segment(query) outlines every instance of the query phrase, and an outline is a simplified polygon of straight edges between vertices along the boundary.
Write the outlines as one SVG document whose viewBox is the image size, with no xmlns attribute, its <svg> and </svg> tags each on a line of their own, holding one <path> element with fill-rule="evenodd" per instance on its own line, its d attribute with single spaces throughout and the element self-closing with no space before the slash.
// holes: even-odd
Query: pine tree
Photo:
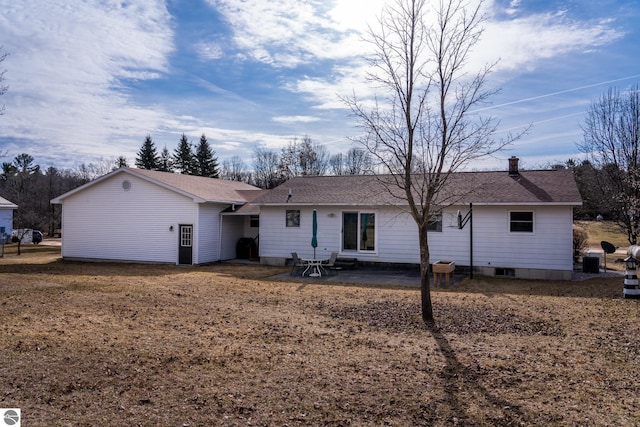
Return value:
<svg viewBox="0 0 640 427">
<path fill-rule="evenodd" d="M 215 178 L 219 178 L 218 164 L 217 159 L 206 138 L 205 134 L 202 134 L 201 138 L 196 150 L 195 159 L 195 169 L 194 174 L 199 176 Z"/>
<path fill-rule="evenodd" d="M 173 170 L 173 163 L 170 152 L 169 151 L 165 145 L 160 155 L 160 157 L 158 169 L 159 171 L 168 172 L 172 172 Z"/>
<path fill-rule="evenodd" d="M 178 173 L 192 175 L 194 171 L 194 156 L 191 145 L 188 141 L 186 135 L 182 134 L 180 141 L 178 146 L 174 152 L 173 159 L 173 167 Z"/>
<path fill-rule="evenodd" d="M 159 161 L 155 145 L 152 140 L 151 136 L 148 134 L 145 140 L 137 155 L 135 162 L 136 167 L 141 168 L 139 169 L 157 170 Z"/>
</svg>

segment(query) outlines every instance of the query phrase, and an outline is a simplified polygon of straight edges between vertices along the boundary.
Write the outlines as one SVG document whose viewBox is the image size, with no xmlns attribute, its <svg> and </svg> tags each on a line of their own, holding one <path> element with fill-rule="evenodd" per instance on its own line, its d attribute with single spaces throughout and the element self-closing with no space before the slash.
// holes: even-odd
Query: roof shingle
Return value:
<svg viewBox="0 0 640 427">
<path fill-rule="evenodd" d="M 492 172 L 461 172 L 451 174 L 436 203 L 445 205 L 473 203 L 478 204 L 551 204 L 578 205 L 583 203 L 572 173 L 567 170 L 540 170 L 538 171 L 521 171 L 517 176 L 510 176 L 506 171 Z M 276 188 L 259 196 L 253 203 L 260 205 L 296 204 L 301 205 L 361 205 L 365 206 L 398 205 L 406 204 L 402 191 L 397 187 L 387 190 L 381 180 L 391 180 L 390 176 L 377 177 L 372 175 L 295 177 Z"/>
<path fill-rule="evenodd" d="M 61 203 L 65 198 L 92 186 L 97 183 L 122 173 L 129 174 L 148 180 L 156 184 L 191 197 L 198 202 L 215 202 L 241 205 L 255 198 L 263 190 L 248 184 L 240 182 L 172 173 L 124 167 L 112 172 L 60 196 L 50 202 L 55 203 Z"/>
<path fill-rule="evenodd" d="M 257 195 L 261 190 L 258 188 L 242 182 L 180 174 L 130 168 L 123 168 L 135 174 L 142 175 L 180 191 L 190 194 L 206 201 L 211 201 L 243 203 L 256 197 L 251 193 L 255 191 Z"/>
</svg>

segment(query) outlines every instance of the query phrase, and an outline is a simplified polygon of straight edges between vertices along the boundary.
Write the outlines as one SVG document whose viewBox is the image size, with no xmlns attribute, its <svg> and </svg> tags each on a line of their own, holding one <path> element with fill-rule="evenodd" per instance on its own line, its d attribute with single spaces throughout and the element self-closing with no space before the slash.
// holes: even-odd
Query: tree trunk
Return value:
<svg viewBox="0 0 640 427">
<path fill-rule="evenodd" d="M 421 294 L 422 318 L 427 326 L 433 326 L 435 323 L 432 306 L 430 290 L 429 258 L 428 236 L 427 229 L 427 225 L 419 227 L 420 262 L 421 284 Z"/>
</svg>

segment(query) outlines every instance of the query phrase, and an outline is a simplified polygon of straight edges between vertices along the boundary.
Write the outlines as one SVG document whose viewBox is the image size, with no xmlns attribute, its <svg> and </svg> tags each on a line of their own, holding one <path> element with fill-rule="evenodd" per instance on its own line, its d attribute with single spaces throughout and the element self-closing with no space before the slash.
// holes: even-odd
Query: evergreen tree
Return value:
<svg viewBox="0 0 640 427">
<path fill-rule="evenodd" d="M 172 172 L 173 170 L 173 163 L 170 152 L 169 151 L 165 145 L 160 155 L 160 157 L 158 169 L 159 171 L 168 172 Z"/>
<path fill-rule="evenodd" d="M 174 152 L 173 159 L 173 164 L 174 168 L 178 173 L 192 175 L 194 171 L 195 162 L 194 161 L 194 156 L 191 145 L 188 141 L 186 135 L 182 134 L 180 141 L 178 146 Z"/>
<path fill-rule="evenodd" d="M 151 136 L 148 134 L 140 150 L 137 154 L 135 162 L 136 167 L 141 168 L 139 169 L 157 170 L 159 161 L 159 159 L 155 145 L 152 140 Z"/>
<path fill-rule="evenodd" d="M 206 138 L 205 134 L 202 134 L 200 141 L 197 147 L 194 160 L 195 160 L 195 168 L 194 175 L 206 177 L 217 178 L 219 177 L 218 164 L 217 159 Z"/>
</svg>

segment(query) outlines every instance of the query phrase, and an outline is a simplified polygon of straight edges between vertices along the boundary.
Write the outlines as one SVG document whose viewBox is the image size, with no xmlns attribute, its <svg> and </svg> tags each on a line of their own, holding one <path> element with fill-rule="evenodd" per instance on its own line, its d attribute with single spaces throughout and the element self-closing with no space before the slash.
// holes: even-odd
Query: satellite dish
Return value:
<svg viewBox="0 0 640 427">
<path fill-rule="evenodd" d="M 612 244 L 608 242 L 604 241 L 601 241 L 601 246 L 605 253 L 610 254 L 615 252 L 616 251 L 616 247 Z"/>
</svg>

